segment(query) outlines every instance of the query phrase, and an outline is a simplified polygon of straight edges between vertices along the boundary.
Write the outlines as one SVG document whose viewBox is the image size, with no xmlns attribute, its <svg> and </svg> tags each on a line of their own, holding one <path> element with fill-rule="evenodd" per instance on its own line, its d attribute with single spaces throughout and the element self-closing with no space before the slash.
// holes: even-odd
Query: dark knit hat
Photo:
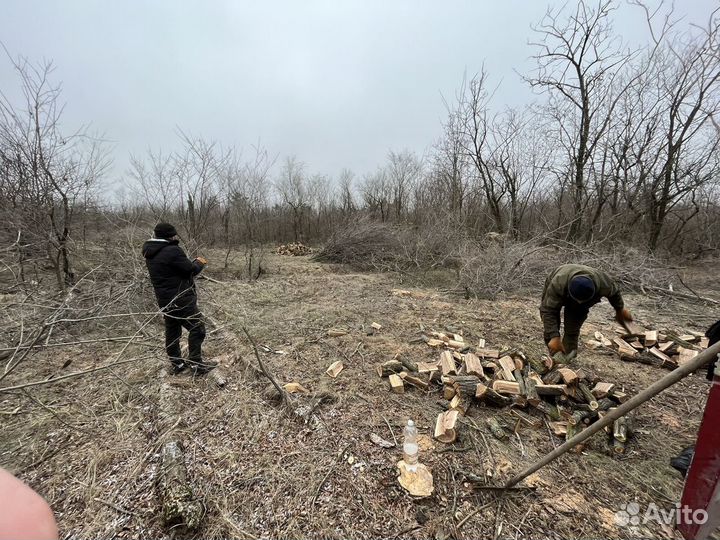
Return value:
<svg viewBox="0 0 720 540">
<path fill-rule="evenodd" d="M 163 222 L 156 225 L 154 229 L 154 234 L 155 238 L 162 239 L 168 239 L 178 234 L 176 229 L 172 224 Z"/>
<path fill-rule="evenodd" d="M 568 287 L 568 291 L 572 299 L 579 303 L 587 302 L 595 296 L 595 285 L 590 277 L 583 275 L 579 275 L 572 278 Z"/>
</svg>

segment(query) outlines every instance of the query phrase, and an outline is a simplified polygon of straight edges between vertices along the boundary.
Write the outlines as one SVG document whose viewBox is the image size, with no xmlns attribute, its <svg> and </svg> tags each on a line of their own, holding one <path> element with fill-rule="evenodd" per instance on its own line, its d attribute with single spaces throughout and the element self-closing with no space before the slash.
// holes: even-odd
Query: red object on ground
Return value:
<svg viewBox="0 0 720 540">
<path fill-rule="evenodd" d="M 687 476 L 682 496 L 677 528 L 686 540 L 702 540 L 708 537 L 720 523 L 720 359 L 718 361 L 697 439 L 693 458 Z M 703 516 L 708 516 L 705 524 L 700 522 Z"/>
</svg>

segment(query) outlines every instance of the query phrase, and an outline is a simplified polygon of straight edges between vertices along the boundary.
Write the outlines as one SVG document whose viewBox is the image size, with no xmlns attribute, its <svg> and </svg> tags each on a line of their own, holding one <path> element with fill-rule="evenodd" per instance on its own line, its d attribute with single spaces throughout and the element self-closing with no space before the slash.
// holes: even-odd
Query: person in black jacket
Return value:
<svg viewBox="0 0 720 540">
<path fill-rule="evenodd" d="M 172 373 L 177 374 L 189 367 L 197 374 L 206 373 L 217 365 L 212 363 L 203 361 L 201 347 L 206 334 L 204 322 L 197 305 L 197 297 L 193 278 L 203 270 L 207 263 L 204 258 L 198 257 L 191 261 L 179 245 L 179 241 L 175 227 L 168 223 L 158 223 L 154 230 L 154 237 L 144 243 L 142 250 L 153 286 L 158 304 L 164 315 L 165 327 L 165 347 L 172 366 Z M 188 360 L 183 360 L 181 352 L 180 342 L 183 327 L 188 330 Z"/>
</svg>

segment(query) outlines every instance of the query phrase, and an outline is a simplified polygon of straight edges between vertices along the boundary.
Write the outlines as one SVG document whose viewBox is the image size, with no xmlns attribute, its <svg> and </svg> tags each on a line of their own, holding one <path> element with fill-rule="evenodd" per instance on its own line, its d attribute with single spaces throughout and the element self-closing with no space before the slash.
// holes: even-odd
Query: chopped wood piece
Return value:
<svg viewBox="0 0 720 540">
<path fill-rule="evenodd" d="M 542 378 L 543 384 L 559 384 L 562 380 L 562 376 L 559 370 L 553 370 L 545 374 Z"/>
<path fill-rule="evenodd" d="M 492 389 L 481 383 L 477 384 L 475 397 L 480 400 L 488 402 L 498 406 L 505 406 L 511 404 L 512 400 L 506 397 L 499 394 Z"/>
<path fill-rule="evenodd" d="M 514 375 L 516 382 L 517 380 L 520 395 L 526 395 L 526 388 L 525 379 L 521 371 L 523 370 L 515 368 Z"/>
<path fill-rule="evenodd" d="M 505 380 L 510 381 L 515 381 L 514 377 L 513 372 L 515 368 L 515 362 L 511 356 L 502 356 L 498 361 L 503 373 Z"/>
<path fill-rule="evenodd" d="M 486 422 L 493 436 L 499 440 L 503 440 L 507 439 L 507 432 L 503 428 L 497 419 L 493 417 L 486 418 Z"/>
<path fill-rule="evenodd" d="M 330 377 L 334 378 L 343 370 L 344 366 L 342 362 L 343 361 L 337 361 L 333 363 L 327 368 L 326 372 Z"/>
<path fill-rule="evenodd" d="M 327 335 L 330 337 L 338 337 L 343 336 L 349 333 L 348 330 L 337 328 L 332 328 L 327 331 Z"/>
<path fill-rule="evenodd" d="M 599 399 L 607 397 L 614 389 L 615 385 L 614 383 L 598 382 L 591 391 L 591 392 L 595 398 Z"/>
<path fill-rule="evenodd" d="M 690 334 L 686 334 L 678 336 L 679 340 L 681 340 L 690 343 L 695 343 L 699 342 L 702 336 L 702 334 L 698 335 Z"/>
<path fill-rule="evenodd" d="M 414 362 L 406 358 L 401 358 L 400 361 L 405 368 L 406 369 L 411 372 L 418 372 L 418 368 L 417 363 Z"/>
<path fill-rule="evenodd" d="M 667 341 L 669 342 L 659 343 L 657 349 L 664 353 L 667 353 L 676 346 L 675 342 L 671 341 Z"/>
<path fill-rule="evenodd" d="M 705 337 L 702 337 L 697 345 L 703 349 L 705 349 L 709 347 L 709 338 Z"/>
<path fill-rule="evenodd" d="M 426 342 L 428 346 L 436 348 L 437 347 L 444 346 L 445 344 L 446 343 L 442 340 L 436 339 L 430 339 Z"/>
<path fill-rule="evenodd" d="M 543 375 L 547 373 L 549 369 L 545 362 L 542 360 L 534 358 L 529 358 L 528 361 L 529 364 L 536 373 L 540 375 Z"/>
<path fill-rule="evenodd" d="M 479 377 L 484 377 L 484 373 L 482 365 L 480 360 L 478 356 L 471 352 L 465 354 L 463 360 L 465 369 L 465 373 L 469 375 L 475 375 Z"/>
<path fill-rule="evenodd" d="M 393 393 L 397 393 L 399 394 L 404 393 L 404 385 L 403 380 L 400 376 L 395 374 L 391 374 L 388 379 L 390 384 L 391 389 Z"/>
<path fill-rule="evenodd" d="M 559 372 L 565 384 L 572 384 L 578 381 L 578 377 L 577 373 L 573 370 L 568 368 L 559 368 L 557 371 Z"/>
<path fill-rule="evenodd" d="M 625 341 L 622 339 L 617 337 L 612 340 L 618 347 L 619 354 L 628 356 L 633 357 L 637 354 L 637 351 Z"/>
<path fill-rule="evenodd" d="M 679 358 L 677 363 L 681 366 L 689 362 L 696 356 L 700 353 L 697 350 L 689 349 L 682 347 L 678 347 Z"/>
<path fill-rule="evenodd" d="M 612 342 L 600 332 L 596 331 L 594 334 L 595 339 L 599 342 L 604 346 L 606 347 L 610 347 L 612 346 Z"/>
<path fill-rule="evenodd" d="M 670 357 L 666 354 L 655 347 L 649 349 L 649 353 L 653 354 L 654 355 L 661 360 L 667 363 L 674 363 Z"/>
<path fill-rule="evenodd" d="M 598 349 L 599 348 L 603 346 L 603 344 L 599 341 L 592 339 L 590 339 L 585 342 L 586 346 L 592 350 Z"/>
<path fill-rule="evenodd" d="M 450 400 L 455 396 L 457 392 L 456 391 L 454 387 L 450 384 L 446 384 L 443 388 L 443 398 L 449 401 Z"/>
<path fill-rule="evenodd" d="M 645 348 L 643 344 L 637 339 L 636 339 L 629 343 L 630 346 L 639 351 L 641 351 Z"/>
<path fill-rule="evenodd" d="M 386 377 L 394 373 L 398 373 L 403 370 L 404 366 L 400 361 L 395 360 L 391 360 L 380 364 L 376 368 L 377 373 L 381 377 Z"/>
<path fill-rule="evenodd" d="M 535 406 L 539 403 L 540 399 L 536 389 L 537 382 L 531 377 L 526 377 L 525 380 L 525 384 L 526 394 L 527 400 L 530 405 Z"/>
<path fill-rule="evenodd" d="M 486 358 L 491 358 L 495 359 L 499 358 L 500 354 L 499 350 L 479 348 L 475 352 L 479 357 Z"/>
<path fill-rule="evenodd" d="M 457 410 L 449 410 L 438 415 L 436 422 L 434 433 L 434 437 L 441 442 L 448 444 L 454 442 L 457 436 L 455 427 L 459 413 Z"/>
<path fill-rule="evenodd" d="M 645 331 L 642 327 L 635 323 L 631 321 L 624 321 L 622 324 L 628 333 L 633 334 L 639 335 L 643 335 Z"/>
<path fill-rule="evenodd" d="M 644 341 L 644 345 L 649 348 L 655 346 L 658 340 L 658 332 L 653 330 L 649 330 L 645 332 Z"/>
<path fill-rule="evenodd" d="M 550 421 L 549 424 L 554 434 L 558 436 L 564 436 L 567 432 L 568 422 L 564 421 Z"/>
<path fill-rule="evenodd" d="M 590 391 L 585 383 L 581 382 L 576 385 L 582 396 L 588 404 L 591 410 L 597 410 L 599 406 L 597 401 L 594 396 Z"/>
<path fill-rule="evenodd" d="M 374 433 L 370 433 L 369 437 L 371 441 L 374 444 L 382 448 L 394 448 L 395 444 L 384 439 L 378 435 Z"/>
<path fill-rule="evenodd" d="M 492 389 L 498 393 L 502 395 L 520 395 L 520 390 L 518 382 L 514 382 L 495 380 L 492 384 Z"/>
<path fill-rule="evenodd" d="M 371 327 L 375 330 L 380 330 L 382 327 L 382 325 L 376 322 L 373 322 L 371 325 Z"/>
<path fill-rule="evenodd" d="M 291 394 L 296 393 L 306 393 L 310 392 L 301 384 L 296 382 L 289 382 L 291 383 L 286 383 L 283 387 L 285 391 Z"/>
<path fill-rule="evenodd" d="M 466 413 L 471 403 L 471 402 L 463 397 L 460 393 L 456 393 L 450 402 L 450 410 L 457 410 L 463 417 Z"/>
<path fill-rule="evenodd" d="M 629 396 L 625 393 L 621 391 L 615 389 L 608 393 L 609 397 L 621 404 L 626 402 L 629 398 Z"/>
<path fill-rule="evenodd" d="M 484 349 L 486 345 L 486 340 L 481 338 L 479 341 L 478 345 L 478 349 Z"/>
<path fill-rule="evenodd" d="M 450 351 L 444 351 L 441 353 L 439 365 L 443 375 L 457 374 L 456 366 L 455 361 Z"/>
<path fill-rule="evenodd" d="M 431 496 L 434 490 L 432 474 L 427 466 L 421 463 L 417 464 L 411 472 L 404 460 L 400 460 L 397 464 L 399 473 L 398 482 L 408 493 L 414 497 L 423 498 Z"/>
<path fill-rule="evenodd" d="M 460 342 L 464 342 L 464 340 L 463 336 L 455 333 L 452 334 L 452 339 L 455 341 Z"/>
<path fill-rule="evenodd" d="M 463 342 L 459 342 L 454 340 L 450 340 L 446 342 L 447 346 L 454 349 L 458 349 L 462 350 L 467 348 L 467 345 Z"/>
<path fill-rule="evenodd" d="M 621 417 L 614 421 L 613 428 L 613 438 L 623 443 L 627 441 L 628 434 L 627 425 L 627 421 L 626 417 Z"/>
<path fill-rule="evenodd" d="M 422 362 L 417 362 L 417 371 L 422 374 L 423 373 L 431 373 L 439 370 L 440 369 L 437 362 L 436 363 Z"/>
<path fill-rule="evenodd" d="M 408 373 L 403 371 L 398 374 L 403 380 L 404 382 L 423 390 L 429 390 L 429 382 L 417 376 Z"/>
<path fill-rule="evenodd" d="M 564 394 L 567 390 L 567 386 L 559 384 L 554 385 L 544 384 L 536 384 L 535 389 L 537 393 L 541 396 L 547 395 L 552 396 L 559 396 Z"/>
</svg>

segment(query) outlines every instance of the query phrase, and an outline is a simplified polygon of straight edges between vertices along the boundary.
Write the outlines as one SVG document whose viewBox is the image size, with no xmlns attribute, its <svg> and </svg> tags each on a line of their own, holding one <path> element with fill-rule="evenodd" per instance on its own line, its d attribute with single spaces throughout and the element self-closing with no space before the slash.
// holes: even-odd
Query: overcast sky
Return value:
<svg viewBox="0 0 720 540">
<path fill-rule="evenodd" d="M 0 40 L 13 56 L 23 55 L 34 61 L 51 58 L 56 66 L 54 78 L 63 84 L 64 124 L 68 130 L 87 123 L 113 143 L 111 179 L 122 179 L 131 153 L 141 154 L 149 148 L 171 150 L 177 146 L 176 129 L 245 149 L 259 140 L 273 155 L 296 155 L 311 171 L 335 176 L 345 166 L 361 175 L 381 165 L 389 149 L 409 149 L 422 155 L 440 135 L 440 125 L 445 113 L 441 95 L 451 98 L 466 72 L 472 76 L 484 63 L 493 83 L 499 83 L 498 106 L 523 104 L 534 98 L 515 70 L 526 73 L 532 68 L 531 25 L 541 19 L 548 6 L 564 4 L 539 0 L 410 1 L 406 0 L 244 1 L 89 1 L 5 0 L 1 5 Z M 647 35 L 639 9 L 622 5 L 615 17 L 617 32 L 635 41 Z M 681 0 L 675 10 L 689 21 L 703 22 L 717 2 L 713 0 Z M 3 91 L 12 96 L 19 85 L 6 57 L 0 60 L 0 83 Z"/>
</svg>

